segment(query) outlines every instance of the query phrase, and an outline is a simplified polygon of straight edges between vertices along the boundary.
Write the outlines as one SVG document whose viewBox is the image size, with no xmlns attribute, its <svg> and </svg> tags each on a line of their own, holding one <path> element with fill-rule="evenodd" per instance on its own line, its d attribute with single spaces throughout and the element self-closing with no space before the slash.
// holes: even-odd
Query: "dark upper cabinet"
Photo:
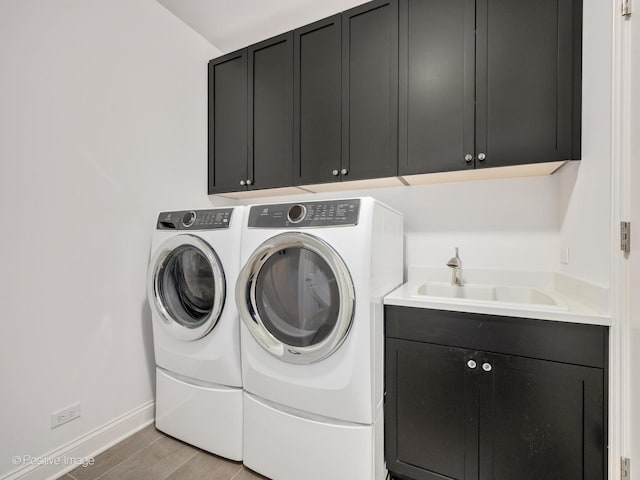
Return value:
<svg viewBox="0 0 640 480">
<path fill-rule="evenodd" d="M 342 160 L 347 180 L 387 177 L 397 175 L 398 65 L 398 7 L 397 0 L 384 1 L 376 0 L 342 13 L 343 28 L 342 33 L 342 94 L 343 98 L 342 119 Z"/>
<path fill-rule="evenodd" d="M 580 137 L 581 21 L 582 3 L 575 0 L 477 0 L 477 66 L 476 145 L 477 167 L 490 167 L 580 158 Z"/>
<path fill-rule="evenodd" d="M 248 177 L 247 122 L 247 50 L 244 49 L 210 61 L 208 69 L 209 104 L 208 111 L 208 170 L 208 194 L 239 191 L 247 188 L 239 182 L 245 182 Z"/>
<path fill-rule="evenodd" d="M 289 186 L 293 185 L 293 33 L 289 32 L 249 47 L 247 52 L 248 64 L 248 84 L 249 88 L 248 101 L 249 108 L 248 123 L 248 173 L 247 182 L 250 189 L 260 189 Z"/>
<path fill-rule="evenodd" d="M 533 2 L 526 0 L 400 0 L 399 35 L 400 82 L 399 109 L 399 174 L 426 173 L 576 159 L 580 158 L 581 0 L 544 0 Z"/>
<path fill-rule="evenodd" d="M 342 31 L 341 16 L 337 15 L 294 31 L 294 184 L 299 185 L 330 182 L 338 180 L 342 166 L 341 122 L 342 114 L 341 56 L 342 50 Z"/>
<path fill-rule="evenodd" d="M 396 307 L 386 307 L 385 418 L 385 456 L 388 468 L 394 477 L 418 480 L 537 480 L 541 479 L 602 480 L 606 479 L 606 375 L 605 371 L 607 335 L 606 327 Z"/>
<path fill-rule="evenodd" d="M 580 158 L 582 0 L 376 0 L 209 62 L 209 194 L 353 180 L 567 160 Z"/>
<path fill-rule="evenodd" d="M 429 173 L 473 168 L 474 146 L 475 58 L 474 50 L 475 10 L 475 0 L 400 0 L 399 13 L 399 173 L 403 175 Z"/>
<path fill-rule="evenodd" d="M 293 184 L 293 35 L 288 33 L 213 60 L 209 61 L 209 171 L 208 190 L 210 194 L 289 186 Z"/>
</svg>

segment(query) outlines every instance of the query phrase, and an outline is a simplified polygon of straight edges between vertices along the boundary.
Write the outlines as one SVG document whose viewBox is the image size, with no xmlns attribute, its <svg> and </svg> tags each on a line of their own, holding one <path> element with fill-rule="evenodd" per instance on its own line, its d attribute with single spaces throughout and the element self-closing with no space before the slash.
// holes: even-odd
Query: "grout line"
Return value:
<svg viewBox="0 0 640 480">
<path fill-rule="evenodd" d="M 120 462 L 110 468 L 94 479 L 92 480 L 97 480 L 103 477 L 109 473 L 111 471 L 125 462 L 133 456 L 152 445 L 161 439 L 165 437 L 163 436 L 159 436 L 158 438 L 152 441 L 143 447 L 142 447 L 134 452 L 132 454 L 125 458 Z"/>
<path fill-rule="evenodd" d="M 235 478 L 244 470 L 244 466 L 242 464 L 239 466 L 239 470 L 228 480 L 233 480 Z"/>
<path fill-rule="evenodd" d="M 198 450 L 195 450 L 193 454 L 185 460 L 185 461 L 178 465 L 172 471 L 168 472 L 168 475 L 164 477 L 165 480 L 187 463 L 193 459 L 198 453 Z M 192 448 L 194 448 L 188 445 L 186 445 Z"/>
</svg>

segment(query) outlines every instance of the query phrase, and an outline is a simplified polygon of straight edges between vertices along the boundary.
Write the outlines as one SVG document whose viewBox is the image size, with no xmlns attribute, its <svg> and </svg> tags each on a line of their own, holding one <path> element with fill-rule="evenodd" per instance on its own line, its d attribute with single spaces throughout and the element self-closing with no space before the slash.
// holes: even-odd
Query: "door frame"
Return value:
<svg viewBox="0 0 640 480">
<path fill-rule="evenodd" d="M 609 393 L 609 480 L 621 480 L 621 457 L 630 458 L 633 450 L 632 439 L 633 424 L 632 403 L 632 352 L 631 337 L 633 325 L 631 315 L 631 284 L 629 254 L 622 252 L 620 248 L 620 221 L 629 221 L 631 213 L 631 168 L 632 156 L 631 145 L 632 135 L 631 112 L 631 63 L 632 57 L 631 26 L 635 19 L 622 16 L 622 0 L 615 0 L 610 4 L 613 11 L 612 107 L 611 178 L 611 216 L 612 220 L 611 233 L 611 306 L 612 322 L 610 334 Z M 631 478 L 640 478 L 638 473 Z M 636 464 L 640 459 L 634 459 Z"/>
</svg>

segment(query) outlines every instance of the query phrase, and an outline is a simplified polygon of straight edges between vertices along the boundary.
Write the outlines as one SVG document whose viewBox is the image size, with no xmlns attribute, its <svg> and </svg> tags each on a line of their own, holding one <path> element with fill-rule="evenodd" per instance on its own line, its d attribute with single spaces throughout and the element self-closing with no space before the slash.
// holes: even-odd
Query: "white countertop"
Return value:
<svg viewBox="0 0 640 480">
<path fill-rule="evenodd" d="M 604 312 L 603 299 L 608 299 L 608 290 L 557 274 L 542 274 L 538 272 L 474 272 L 469 276 L 483 279 L 483 283 L 518 286 L 530 286 L 552 298 L 558 305 L 550 306 L 537 304 L 511 303 L 493 301 L 430 296 L 417 294 L 419 287 L 428 282 L 441 282 L 447 270 L 421 270 L 422 275 L 410 275 L 409 281 L 384 297 L 384 304 L 389 305 L 505 316 L 608 326 L 611 326 L 611 316 Z"/>
</svg>

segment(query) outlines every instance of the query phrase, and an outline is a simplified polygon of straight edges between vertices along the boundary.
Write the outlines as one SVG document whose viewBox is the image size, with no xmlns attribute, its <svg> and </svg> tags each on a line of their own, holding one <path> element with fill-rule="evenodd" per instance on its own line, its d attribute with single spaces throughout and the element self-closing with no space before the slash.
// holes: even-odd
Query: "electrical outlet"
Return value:
<svg viewBox="0 0 640 480">
<path fill-rule="evenodd" d="M 565 265 L 569 264 L 569 248 L 567 247 L 563 247 L 561 248 L 560 249 L 560 263 Z"/>
<path fill-rule="evenodd" d="M 55 412 L 51 413 L 50 417 L 51 425 L 51 430 L 70 421 L 76 418 L 80 417 L 81 413 L 80 402 L 73 405 Z"/>
</svg>

